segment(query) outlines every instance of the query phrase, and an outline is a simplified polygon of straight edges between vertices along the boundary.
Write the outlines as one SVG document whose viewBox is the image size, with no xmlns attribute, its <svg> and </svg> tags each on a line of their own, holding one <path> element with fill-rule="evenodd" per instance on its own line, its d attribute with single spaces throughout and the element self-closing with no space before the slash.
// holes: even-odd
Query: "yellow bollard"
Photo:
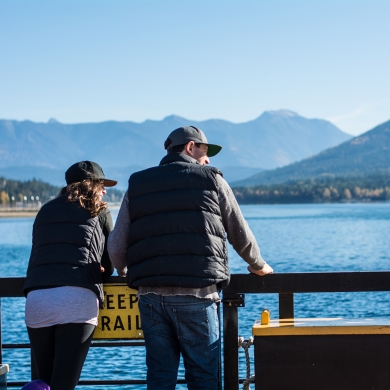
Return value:
<svg viewBox="0 0 390 390">
<path fill-rule="evenodd" d="M 263 309 L 261 315 L 261 325 L 269 325 L 270 321 L 270 310 L 268 309 Z"/>
</svg>

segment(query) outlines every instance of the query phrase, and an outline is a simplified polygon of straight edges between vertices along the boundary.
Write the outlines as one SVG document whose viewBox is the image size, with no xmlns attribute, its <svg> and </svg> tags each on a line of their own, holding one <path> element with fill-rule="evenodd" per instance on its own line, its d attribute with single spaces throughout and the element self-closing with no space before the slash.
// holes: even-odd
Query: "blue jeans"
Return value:
<svg viewBox="0 0 390 390">
<path fill-rule="evenodd" d="M 181 352 L 183 358 L 188 390 L 218 390 L 219 342 L 219 324 L 216 303 L 211 300 L 198 298 L 191 296 L 162 296 L 154 294 L 148 294 L 140 296 L 139 305 L 141 317 L 141 324 L 144 335 L 146 347 L 147 381 L 147 390 L 175 389 Z"/>
</svg>

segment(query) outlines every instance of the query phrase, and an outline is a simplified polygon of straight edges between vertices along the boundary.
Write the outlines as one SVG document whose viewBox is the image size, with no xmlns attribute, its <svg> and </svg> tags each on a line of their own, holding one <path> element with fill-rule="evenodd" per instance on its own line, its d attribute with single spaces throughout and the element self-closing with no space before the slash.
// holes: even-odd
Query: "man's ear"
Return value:
<svg viewBox="0 0 390 390">
<path fill-rule="evenodd" d="M 192 156 L 193 156 L 193 149 L 195 145 L 194 141 L 192 141 L 188 142 L 185 146 L 185 149 L 184 149 L 187 155 Z"/>
</svg>

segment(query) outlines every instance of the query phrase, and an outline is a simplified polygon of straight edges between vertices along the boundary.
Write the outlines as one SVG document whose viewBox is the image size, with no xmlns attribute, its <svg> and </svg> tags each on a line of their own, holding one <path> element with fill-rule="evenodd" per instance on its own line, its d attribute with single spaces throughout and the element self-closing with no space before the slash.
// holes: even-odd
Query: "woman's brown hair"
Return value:
<svg viewBox="0 0 390 390">
<path fill-rule="evenodd" d="M 104 184 L 103 180 L 85 179 L 79 182 L 72 183 L 65 187 L 61 190 L 59 196 L 68 193 L 67 202 L 78 202 L 82 207 L 91 212 L 91 216 L 94 217 L 100 214 L 102 210 L 107 209 L 107 203 L 102 201 L 100 197 L 101 191 Z"/>
</svg>

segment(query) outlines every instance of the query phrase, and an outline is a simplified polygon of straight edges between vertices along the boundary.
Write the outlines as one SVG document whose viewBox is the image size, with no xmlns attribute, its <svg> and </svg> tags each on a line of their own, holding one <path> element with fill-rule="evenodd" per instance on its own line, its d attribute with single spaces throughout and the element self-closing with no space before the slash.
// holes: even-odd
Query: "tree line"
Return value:
<svg viewBox="0 0 390 390">
<path fill-rule="evenodd" d="M 8 205 L 12 206 L 23 205 L 29 205 L 33 204 L 37 205 L 42 204 L 54 197 L 60 192 L 61 188 L 39 180 L 34 179 L 25 181 L 10 180 L 0 177 L 0 204 L 4 206 Z M 108 188 L 107 193 L 104 198 L 105 201 L 114 202 L 119 202 L 123 196 L 123 192 L 114 188 Z"/>
<path fill-rule="evenodd" d="M 390 200 L 390 175 L 374 175 L 376 176 L 336 177 L 326 177 L 289 182 L 281 184 L 263 185 L 259 185 L 251 187 L 238 187 L 232 189 L 239 203 L 244 204 L 314 203 L 337 202 L 346 202 L 385 201 Z"/>
<path fill-rule="evenodd" d="M 390 175 L 378 175 L 373 176 L 339 177 L 326 177 L 268 185 L 259 185 L 251 187 L 234 187 L 233 191 L 239 203 L 248 204 L 311 203 L 369 201 L 390 201 Z M 10 180 L 0 177 L 0 204 L 4 206 L 8 205 L 12 206 L 34 204 L 43 204 L 58 194 L 61 188 L 36 179 L 25 181 Z M 105 201 L 114 202 L 121 202 L 124 192 L 115 188 L 107 188 L 107 193 L 104 198 Z"/>
<path fill-rule="evenodd" d="M 26 181 L 9 180 L 2 177 L 0 177 L 0 202 L 3 206 L 7 204 L 16 205 L 19 203 L 28 204 L 32 204 L 43 203 L 52 197 L 58 194 L 60 188 L 44 182 L 35 179 Z"/>
</svg>

